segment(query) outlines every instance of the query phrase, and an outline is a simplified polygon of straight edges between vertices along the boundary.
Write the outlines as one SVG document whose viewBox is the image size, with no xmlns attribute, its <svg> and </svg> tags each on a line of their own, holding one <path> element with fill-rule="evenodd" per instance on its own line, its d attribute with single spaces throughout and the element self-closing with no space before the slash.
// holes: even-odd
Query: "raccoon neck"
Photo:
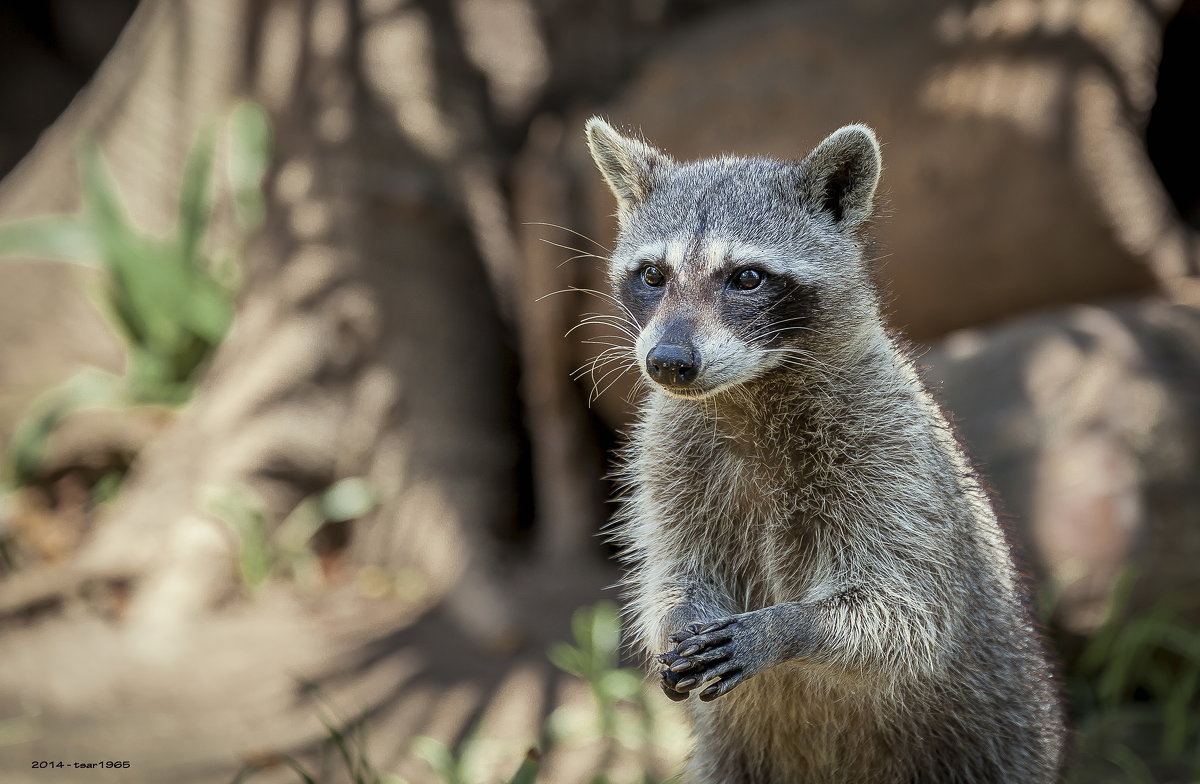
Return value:
<svg viewBox="0 0 1200 784">
<path fill-rule="evenodd" d="M 659 434 L 703 450 L 722 449 L 779 467 L 798 462 L 832 463 L 850 458 L 867 462 L 869 455 L 880 455 L 890 461 L 926 460 L 936 440 L 930 435 L 942 418 L 920 383 L 912 364 L 881 330 L 854 348 L 831 358 L 778 368 L 753 381 L 700 400 L 680 400 L 656 392 L 651 418 L 659 421 L 667 431 Z"/>
</svg>

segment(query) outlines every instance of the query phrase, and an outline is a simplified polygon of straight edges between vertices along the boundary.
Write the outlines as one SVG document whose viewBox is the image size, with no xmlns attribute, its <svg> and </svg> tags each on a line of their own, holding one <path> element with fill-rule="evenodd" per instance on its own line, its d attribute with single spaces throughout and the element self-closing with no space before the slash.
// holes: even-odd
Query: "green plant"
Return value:
<svg viewBox="0 0 1200 784">
<path fill-rule="evenodd" d="M 427 763 L 441 784 L 484 784 L 500 780 L 491 771 L 516 768 L 506 780 L 507 784 L 535 784 L 544 754 L 561 743 L 566 751 L 578 744 L 604 743 L 611 748 L 621 747 L 642 755 L 636 764 L 617 765 L 611 755 L 605 755 L 591 780 L 595 783 L 616 781 L 656 784 L 664 780 L 658 769 L 663 758 L 677 760 L 682 757 L 685 734 L 663 733 L 661 717 L 651 705 L 666 701 L 651 699 L 640 672 L 619 666 L 619 613 L 610 601 L 577 610 L 572 620 L 574 642 L 555 644 L 548 655 L 559 668 L 585 682 L 593 699 L 591 705 L 558 708 L 550 717 L 542 731 L 541 750 L 530 748 L 523 754 L 511 745 L 486 737 L 482 719 L 471 727 L 453 748 L 427 735 L 413 739 L 409 753 Z M 346 773 L 355 784 L 406 784 L 402 778 L 380 773 L 366 757 L 362 723 L 323 719 L 327 737 L 319 752 L 319 771 L 307 767 L 291 755 L 269 754 L 266 761 L 242 767 L 232 784 L 240 784 L 267 767 L 288 766 L 305 784 L 344 779 Z M 339 769 L 336 777 L 328 768 L 332 759 Z"/>
<path fill-rule="evenodd" d="M 303 784 L 319 784 L 330 777 L 331 763 L 342 767 L 352 784 L 406 784 L 402 778 L 379 772 L 366 755 L 361 722 L 345 722 L 328 717 L 321 720 L 327 734 L 318 752 L 315 771 L 305 765 L 293 755 L 283 754 L 270 755 L 270 759 L 264 762 L 246 764 L 236 774 L 231 784 L 242 784 L 261 772 L 281 765 L 290 769 Z M 346 777 L 339 775 L 335 780 L 342 781 Z"/>
<path fill-rule="evenodd" d="M 616 606 L 608 601 L 577 610 L 572 619 L 573 642 L 556 643 L 547 654 L 556 667 L 586 683 L 591 704 L 567 703 L 551 713 L 541 732 L 540 746 L 543 755 L 553 750 L 572 752 L 599 745 L 602 754 L 590 782 L 597 784 L 617 781 L 641 784 L 657 784 L 663 778 L 659 770 L 663 759 L 680 759 L 686 738 L 684 732 L 663 731 L 673 724 L 661 721 L 640 671 L 620 666 L 620 620 Z M 430 737 L 414 739 L 411 752 L 428 763 L 442 784 L 478 784 L 487 777 L 487 761 L 511 755 L 511 749 L 492 749 L 483 727 L 476 723 L 453 749 Z M 509 784 L 527 784 L 535 780 L 538 754 L 531 750 Z"/>
<path fill-rule="evenodd" d="M 439 740 L 426 736 L 415 737 L 410 746 L 410 753 L 428 764 L 442 784 L 472 784 L 486 780 L 492 780 L 489 772 L 508 762 L 519 754 L 510 744 L 495 742 L 483 735 L 481 723 L 477 722 L 465 734 L 453 750 Z M 534 784 L 540 765 L 542 753 L 536 747 L 525 750 L 524 757 L 511 777 L 507 779 L 508 784 Z"/>
<path fill-rule="evenodd" d="M 178 218 L 172 235 L 157 238 L 138 230 L 130 220 L 97 146 L 89 142 L 81 146 L 79 162 L 84 206 L 81 214 L 39 217 L 0 225 L 0 257 L 68 262 L 103 271 L 97 303 L 125 344 L 128 368 L 121 378 L 89 368 L 35 402 L 13 439 L 6 472 L 10 483 L 25 484 L 39 462 L 49 434 L 62 418 L 81 408 L 146 404 L 178 405 L 189 398 L 195 377 L 225 335 L 232 318 L 238 256 L 248 232 L 258 226 L 264 212 L 260 185 L 270 158 L 270 127 L 264 110 L 250 102 L 235 106 L 227 124 L 229 163 L 226 182 L 241 230 L 230 247 L 209 249 L 213 201 L 214 135 L 210 128 L 201 132 L 187 155 L 179 199 Z"/>
<path fill-rule="evenodd" d="M 352 784 L 408 784 L 405 780 L 397 776 L 380 772 L 367 756 L 361 722 L 346 722 L 329 718 L 323 718 L 326 737 L 319 750 L 316 770 L 309 768 L 291 754 L 272 754 L 267 761 L 243 765 L 230 784 L 242 784 L 266 769 L 282 765 L 291 769 L 304 784 L 318 784 L 332 778 L 339 781 L 345 779 L 343 775 L 332 776 L 330 760 L 344 770 Z M 454 756 L 443 744 L 428 738 L 419 738 L 414 741 L 413 752 L 430 763 L 441 780 L 447 784 L 467 784 L 461 759 Z M 507 784 L 534 784 L 540 764 L 540 756 L 535 749 L 529 749 L 512 777 L 507 780 Z"/>
<path fill-rule="evenodd" d="M 648 692 L 643 674 L 637 669 L 619 666 L 620 618 L 616 605 L 610 601 L 577 610 L 572 619 L 574 644 L 560 643 L 550 648 L 549 657 L 558 668 L 587 682 L 592 698 L 591 714 L 565 706 L 555 711 L 548 720 L 546 736 L 553 742 L 584 743 L 597 739 L 604 744 L 605 752 L 599 769 L 592 780 L 595 784 L 611 781 L 623 775 L 615 771 L 618 747 L 631 751 L 639 760 L 640 769 L 635 775 L 639 784 L 650 784 L 661 780 L 659 768 L 662 758 L 674 759 L 681 756 L 686 737 L 679 722 L 663 721 L 660 714 L 664 700 L 657 700 Z"/>
<path fill-rule="evenodd" d="M 1127 576 L 1117 590 L 1110 619 L 1089 639 L 1081 655 L 1072 659 L 1064 675 L 1065 686 L 1071 693 L 1083 763 L 1074 770 L 1069 781 L 1092 784 L 1195 784 L 1200 778 L 1200 631 L 1186 623 L 1186 607 L 1168 605 L 1133 617 L 1126 606 L 1133 580 Z M 570 751 L 596 741 L 642 754 L 640 768 L 619 770 L 610 754 L 603 756 L 591 779 L 594 784 L 617 781 L 650 784 L 663 779 L 653 758 L 678 760 L 682 755 L 685 736 L 664 731 L 678 722 L 665 721 L 657 706 L 666 703 L 649 694 L 639 671 L 619 666 L 619 614 L 611 602 L 578 609 L 572 620 L 573 642 L 553 645 L 548 656 L 557 667 L 587 683 L 592 705 L 561 705 L 546 722 L 541 743 L 543 750 Z M 479 763 L 488 742 L 481 726 L 475 725 L 454 749 L 427 736 L 413 740 L 411 753 L 427 762 L 442 784 L 483 784 L 490 780 Z M 351 730 L 337 730 L 327 723 L 332 747 L 355 782 L 404 784 L 399 778 L 380 777 L 366 762 Z M 538 773 L 538 753 L 530 751 L 508 784 L 533 784 Z M 303 782 L 320 782 L 318 775 L 302 770 L 298 774 Z"/>
<path fill-rule="evenodd" d="M 273 531 L 269 530 L 260 502 L 248 488 L 224 488 L 213 491 L 205 502 L 206 511 L 224 522 L 233 531 L 239 542 L 238 564 L 243 583 L 250 591 L 256 591 L 275 573 L 286 572 L 303 585 L 311 587 L 320 584 L 320 570 L 310 545 L 313 536 L 326 525 L 347 522 L 365 514 L 375 506 L 375 499 L 366 480 L 354 476 L 337 481 L 321 492 L 304 499 Z"/>
<path fill-rule="evenodd" d="M 622 702 L 631 702 L 642 706 L 643 676 L 639 671 L 619 666 L 620 626 L 618 610 L 613 602 L 601 602 L 589 608 L 582 608 L 575 612 L 572 621 L 572 629 L 576 644 L 558 643 L 549 650 L 549 659 L 560 669 L 585 681 L 591 690 L 597 712 L 598 724 L 597 729 L 604 737 L 616 737 L 623 715 L 618 709 Z M 642 720 L 652 722 L 649 712 L 641 711 Z M 653 727 L 645 727 L 648 735 Z"/>
<path fill-rule="evenodd" d="M 1128 604 L 1136 579 L 1132 573 L 1125 573 L 1116 587 L 1108 620 L 1092 634 L 1079 656 L 1071 661 L 1063 677 L 1077 728 L 1080 764 L 1072 780 L 1083 782 L 1114 781 L 1182 784 L 1200 781 L 1200 631 L 1186 621 L 1197 608 L 1164 601 L 1148 612 L 1133 613 Z"/>
</svg>

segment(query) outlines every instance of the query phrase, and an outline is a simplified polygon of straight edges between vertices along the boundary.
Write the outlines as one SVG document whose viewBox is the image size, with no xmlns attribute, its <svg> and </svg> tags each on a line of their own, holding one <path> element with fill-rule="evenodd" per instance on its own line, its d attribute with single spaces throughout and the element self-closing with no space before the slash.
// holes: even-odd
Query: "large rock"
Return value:
<svg viewBox="0 0 1200 784">
<path fill-rule="evenodd" d="M 1153 98 L 1153 77 L 1162 32 L 1152 14 L 1135 1 L 1068 5 L 1066 12 L 1032 3 L 992 2 L 964 12 L 962 3 L 882 3 L 871 0 L 821 0 L 799 4 L 774 4 L 715 18 L 681 36 L 646 66 L 606 112 L 614 121 L 640 128 L 650 140 L 682 159 L 731 152 L 797 158 L 841 124 L 860 121 L 874 126 L 885 146 L 881 212 L 876 228 L 882 275 L 893 296 L 893 322 L 919 340 L 1035 307 L 1143 290 L 1152 285 L 1148 266 L 1160 235 L 1190 239 L 1157 181 L 1144 150 L 1118 144 L 1140 134 Z M 611 235 L 612 199 L 597 177 L 590 177 L 588 232 L 602 241 Z M 1136 237 L 1125 221 L 1137 210 L 1148 223 Z M 1037 46 L 1041 35 L 1062 39 L 1062 46 Z M 1080 38 L 1094 45 L 1090 49 L 1065 45 Z M 581 144 L 576 159 L 587 169 Z"/>
<path fill-rule="evenodd" d="M 1143 2 L 1110 0 L 1103 3 L 943 2 L 882 3 L 875 0 L 816 0 L 804 3 L 771 3 L 706 17 L 649 58 L 617 98 L 599 110 L 617 124 L 633 127 L 678 158 L 692 158 L 728 152 L 798 158 L 842 123 L 868 122 L 884 143 L 885 168 L 873 248 L 893 324 L 918 341 L 930 341 L 950 331 L 1042 307 L 1147 292 L 1195 273 L 1200 243 L 1175 212 L 1146 154 L 1141 135 L 1154 98 L 1155 70 L 1161 44 L 1161 21 Z M 615 230 L 612 198 L 594 169 L 582 142 L 583 111 L 567 130 L 564 164 L 580 193 L 580 219 L 574 227 L 608 246 Z M 610 423 L 626 418 L 620 384 L 598 403 Z"/>
<path fill-rule="evenodd" d="M 1031 566 L 1055 599 L 1057 619 L 1070 631 L 1089 632 L 1108 617 L 1117 580 L 1126 572 L 1133 581 L 1132 606 L 1146 611 L 1160 601 L 1200 596 L 1200 402 L 1200 310 L 1151 301 L 1105 306 L 1078 306 L 1017 319 L 990 328 L 957 331 L 925 355 L 926 377 L 955 421 L 960 436 L 992 488 L 1018 539 L 1032 556 Z"/>
</svg>

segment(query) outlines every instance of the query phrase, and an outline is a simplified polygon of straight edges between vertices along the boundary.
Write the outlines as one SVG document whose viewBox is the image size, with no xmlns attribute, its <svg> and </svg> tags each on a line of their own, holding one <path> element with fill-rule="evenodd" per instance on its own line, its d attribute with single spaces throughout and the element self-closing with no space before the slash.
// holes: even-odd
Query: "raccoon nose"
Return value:
<svg viewBox="0 0 1200 784">
<path fill-rule="evenodd" d="M 694 352 L 691 347 L 661 342 L 648 353 L 646 361 L 648 372 L 654 380 L 667 386 L 682 386 L 690 383 L 696 378 L 698 373 Z"/>
</svg>

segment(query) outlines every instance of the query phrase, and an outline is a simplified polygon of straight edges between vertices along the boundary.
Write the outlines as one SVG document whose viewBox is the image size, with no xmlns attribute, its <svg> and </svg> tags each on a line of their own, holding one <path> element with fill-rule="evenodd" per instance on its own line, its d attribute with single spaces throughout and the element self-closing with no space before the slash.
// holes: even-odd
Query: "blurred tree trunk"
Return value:
<svg viewBox="0 0 1200 784">
<path fill-rule="evenodd" d="M 57 752 L 124 748 L 149 780 L 215 780 L 184 775 L 175 759 L 199 761 L 224 771 L 236 755 L 262 748 L 302 751 L 319 747 L 327 732 L 313 717 L 325 698 L 370 721 L 384 760 L 406 756 L 408 738 L 429 734 L 450 745 L 479 714 L 501 709 L 513 738 L 537 738 L 548 706 L 565 692 L 544 650 L 568 633 L 570 614 L 614 577 L 594 556 L 600 452 L 563 363 L 562 319 L 572 310 L 562 298 L 540 305 L 533 300 L 568 283 L 553 270 L 567 253 L 518 253 L 509 206 L 510 170 L 533 119 L 561 110 L 571 84 L 609 90 L 666 16 L 631 12 L 640 0 L 598 5 L 582 0 L 182 0 L 168 4 L 146 0 L 92 82 L 0 188 L 0 217 L 72 210 L 81 202 L 73 150 L 83 136 L 98 141 L 134 221 L 152 232 L 168 233 L 186 155 L 198 129 L 245 95 L 267 106 L 276 127 L 274 167 L 266 179 L 267 222 L 248 255 L 234 324 L 184 411 L 138 458 L 113 506 L 103 512 L 77 556 L 61 566 L 18 573 L 0 583 L 0 642 L 25 651 L 0 684 L 0 715 L 15 701 Z M 370 593 L 394 588 L 405 602 L 364 602 L 342 591 L 302 604 L 286 586 L 255 602 L 202 616 L 237 587 L 238 540 L 210 511 L 212 494 L 247 489 L 263 502 L 262 521 L 273 528 L 302 500 L 352 475 L 367 478 L 378 505 L 349 526 L 331 526 L 319 544 L 340 576 L 362 578 Z M 517 571 L 496 576 L 492 536 L 515 514 L 522 413 L 514 398 L 521 389 L 536 490 L 537 557 Z M 516 616 L 529 644 L 511 658 L 479 656 L 476 649 L 507 649 L 517 634 Z M 541 219 L 572 225 L 564 194 Z M 59 655 L 72 664 L 49 681 L 40 664 Z M 187 719 L 163 737 L 163 705 Z M 40 739 L 8 750 L 37 758 Z M 544 157 L 546 183 L 563 182 Z M 229 205 L 217 204 L 216 219 L 229 221 Z M 417 614 L 437 603 L 454 623 L 435 613 Z M 79 710 L 102 719 L 76 722 Z"/>
<path fill-rule="evenodd" d="M 431 599 L 448 594 L 450 605 L 479 640 L 501 645 L 512 632 L 501 592 L 491 586 L 485 532 L 504 523 L 514 507 L 516 432 L 513 355 L 495 296 L 475 241 L 496 217 L 486 200 L 490 177 L 480 117 L 469 117 L 470 69 L 433 4 L 372 4 L 369 14 L 354 0 L 144 2 L 98 76 L 7 183 L 0 204 L 59 210 L 79 202 L 71 149 L 79 137 L 97 138 L 137 222 L 160 231 L 170 222 L 185 154 L 198 129 L 243 94 L 265 103 L 276 123 L 275 165 L 267 184 L 268 222 L 246 264 L 237 320 L 187 409 L 169 431 L 144 450 L 119 498 L 75 563 L 52 578 L 10 586 L 10 603 L 92 577 L 133 579 L 135 587 L 128 622 L 162 637 L 229 591 L 238 543 L 207 508 L 212 493 L 247 488 L 263 503 L 264 519 L 273 526 L 305 497 L 344 477 L 365 476 L 376 496 L 376 509 L 353 523 L 348 564 L 381 566 L 384 575 L 409 574 L 408 585 Z M 490 246 L 504 248 L 504 237 L 489 236 Z"/>
<path fill-rule="evenodd" d="M 537 303 L 540 296 L 578 281 L 577 273 L 555 269 L 565 253 L 515 235 L 508 195 L 515 181 L 539 180 L 546 218 L 571 226 L 570 192 L 544 145 L 559 113 L 612 93 L 639 57 L 686 12 L 666 3 L 523 0 L 186 0 L 174 3 L 142 3 L 93 81 L 0 187 L 0 215 L 11 217 L 76 209 L 81 199 L 73 149 L 82 137 L 98 141 L 135 223 L 160 234 L 170 231 L 187 153 L 199 129 L 245 95 L 267 106 L 276 128 L 275 162 L 266 184 L 268 219 L 249 256 L 233 328 L 179 420 L 142 452 L 114 507 L 105 513 L 76 559 L 61 568 L 16 576 L 0 589 L 0 614 L 52 601 L 92 584 L 134 584 L 129 621 L 162 637 L 233 588 L 238 543 L 209 509 L 214 494 L 245 489 L 262 503 L 265 524 L 273 527 L 304 499 L 343 477 L 364 476 L 376 495 L 376 509 L 319 542 L 339 556 L 327 562 L 366 572 L 377 591 L 397 586 L 432 602 L 441 596 L 477 639 L 503 648 L 514 636 L 509 609 L 492 569 L 489 532 L 503 529 L 516 513 L 522 394 L 532 468 L 538 560 L 570 564 L 593 553 L 601 516 L 599 451 L 579 391 L 564 372 L 563 332 L 578 304 L 566 298 Z M 531 155 L 517 159 L 532 124 L 539 129 Z M 216 205 L 217 231 L 230 221 L 229 205 Z M 556 146 L 570 139 L 558 126 Z"/>
</svg>

